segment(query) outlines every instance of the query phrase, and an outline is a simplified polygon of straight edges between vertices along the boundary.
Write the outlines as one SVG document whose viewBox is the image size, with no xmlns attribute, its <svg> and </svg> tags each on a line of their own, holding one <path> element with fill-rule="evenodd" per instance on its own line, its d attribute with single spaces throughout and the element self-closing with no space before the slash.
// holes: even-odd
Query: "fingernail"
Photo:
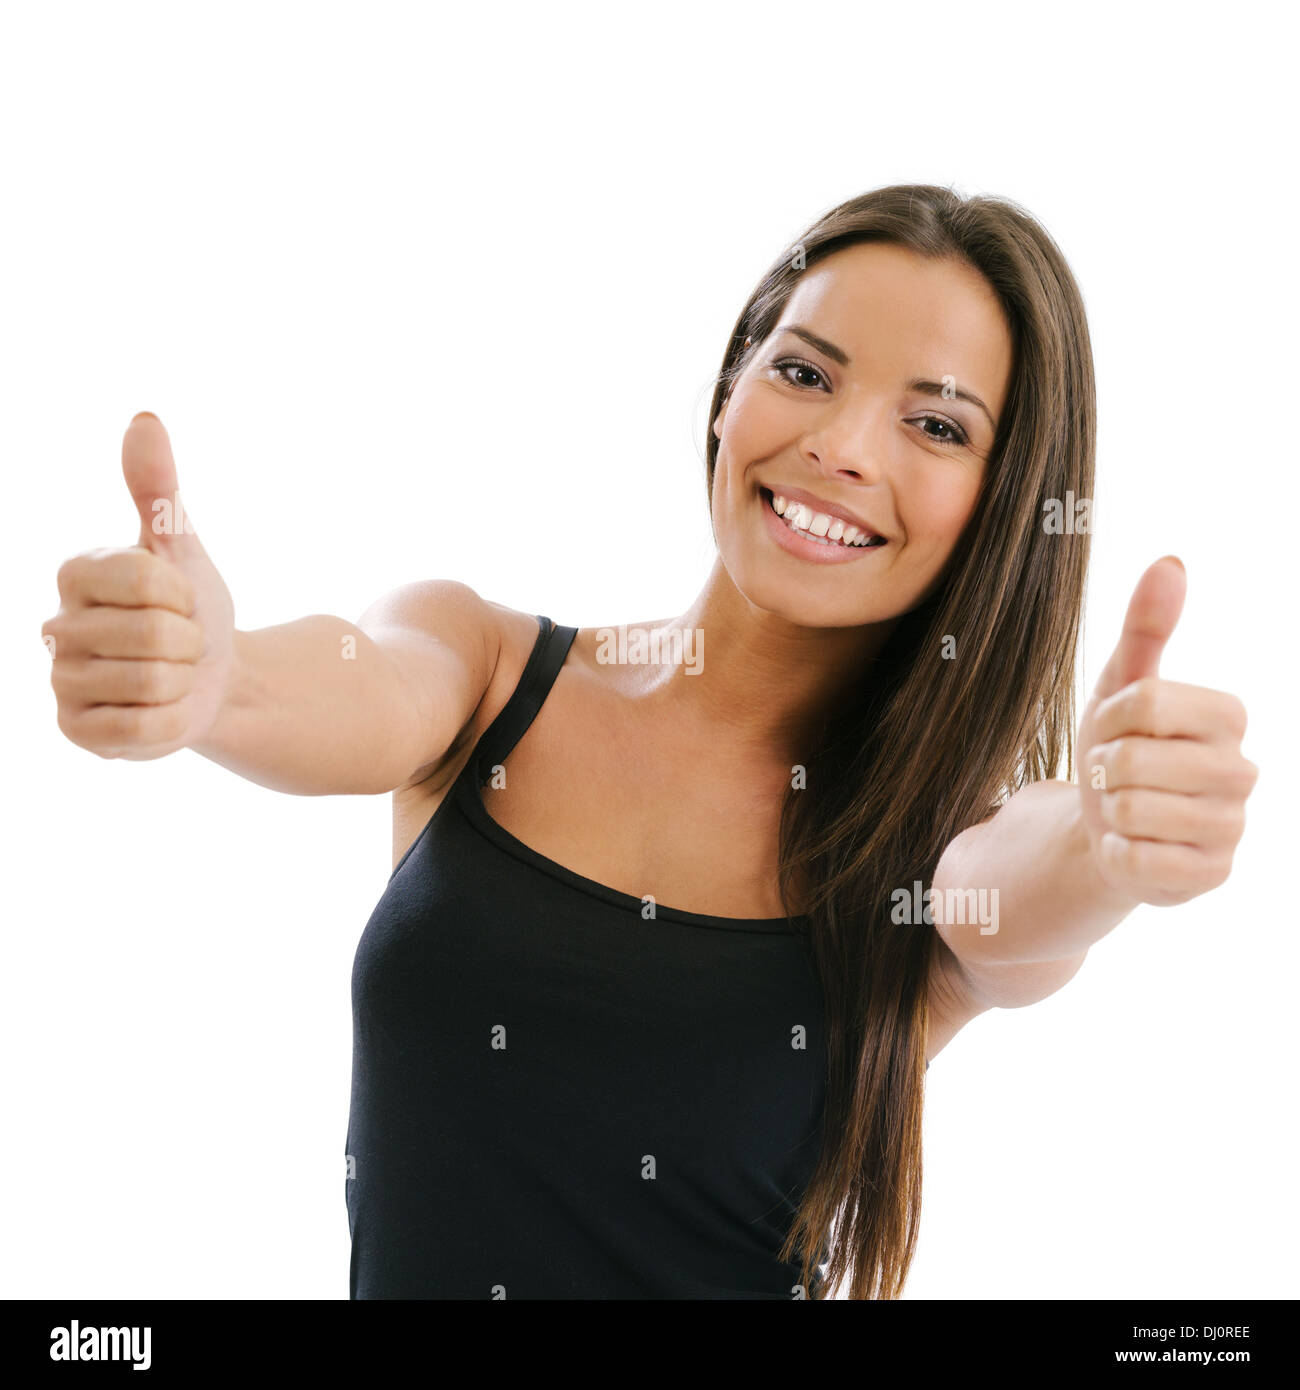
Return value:
<svg viewBox="0 0 1300 1390">
<path fill-rule="evenodd" d="M 152 418 L 158 420 L 157 416 L 151 412 L 147 411 L 140 411 L 132 419 L 132 424 L 137 419 L 144 417 Z"/>
<path fill-rule="evenodd" d="M 1163 558 L 1171 560 L 1175 563 L 1186 573 L 1185 565 L 1183 563 L 1176 555 L 1169 555 Z"/>
</svg>

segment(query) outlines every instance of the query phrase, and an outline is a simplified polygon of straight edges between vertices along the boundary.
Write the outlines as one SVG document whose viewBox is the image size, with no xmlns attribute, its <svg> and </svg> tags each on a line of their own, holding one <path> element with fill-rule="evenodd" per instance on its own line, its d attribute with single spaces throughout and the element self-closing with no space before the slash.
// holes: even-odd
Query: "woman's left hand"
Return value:
<svg viewBox="0 0 1300 1390">
<path fill-rule="evenodd" d="M 1081 717 L 1076 746 L 1083 820 L 1099 873 L 1109 885 L 1135 902 L 1163 905 L 1182 903 L 1225 882 L 1245 824 L 1245 803 L 1257 779 L 1259 769 L 1240 752 L 1248 716 L 1241 701 L 1229 693 L 1161 679 L 1157 672 L 1162 651 L 1180 616 L 1186 591 L 1186 574 L 1180 561 L 1167 556 L 1146 570 L 1132 595 L 1121 637 Z"/>
</svg>

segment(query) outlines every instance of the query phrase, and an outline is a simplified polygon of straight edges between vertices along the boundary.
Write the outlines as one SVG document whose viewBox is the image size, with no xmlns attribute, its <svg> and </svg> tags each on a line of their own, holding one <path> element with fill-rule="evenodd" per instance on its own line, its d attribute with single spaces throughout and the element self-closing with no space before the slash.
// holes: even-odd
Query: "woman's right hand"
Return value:
<svg viewBox="0 0 1300 1390">
<path fill-rule="evenodd" d="M 201 740 L 215 723 L 230 683 L 234 649 L 234 608 L 227 587 L 191 528 L 180 504 L 175 464 L 166 430 L 155 416 L 143 412 L 131 420 L 122 443 L 122 468 L 141 521 L 140 541 L 132 547 L 93 550 L 65 562 L 57 573 L 61 607 L 41 630 L 53 659 L 51 680 L 57 699 L 59 728 L 72 742 L 104 758 L 157 759 Z"/>
</svg>

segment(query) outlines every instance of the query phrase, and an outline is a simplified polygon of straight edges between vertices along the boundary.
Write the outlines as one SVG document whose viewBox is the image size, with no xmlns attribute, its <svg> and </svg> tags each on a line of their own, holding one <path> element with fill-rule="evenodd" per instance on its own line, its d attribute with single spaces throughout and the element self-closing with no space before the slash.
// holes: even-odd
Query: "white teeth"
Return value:
<svg viewBox="0 0 1300 1390">
<path fill-rule="evenodd" d="M 774 511 L 783 518 L 790 528 L 815 538 L 824 543 L 866 548 L 872 539 L 871 534 L 860 530 L 857 526 L 822 513 L 814 513 L 804 504 L 773 494 L 771 504 Z"/>
</svg>

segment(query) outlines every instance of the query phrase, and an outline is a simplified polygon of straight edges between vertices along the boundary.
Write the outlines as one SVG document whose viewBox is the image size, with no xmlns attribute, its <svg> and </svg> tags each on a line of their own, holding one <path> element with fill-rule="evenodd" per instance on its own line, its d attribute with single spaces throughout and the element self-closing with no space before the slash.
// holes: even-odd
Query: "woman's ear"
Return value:
<svg viewBox="0 0 1300 1390">
<path fill-rule="evenodd" d="M 731 389 L 729 386 L 726 398 L 713 423 L 712 429 L 716 437 L 720 440 L 722 423 L 730 399 Z M 742 352 L 749 349 L 752 341 L 751 337 L 747 336 L 744 341 Z M 734 387 L 734 378 L 731 385 Z"/>
</svg>

